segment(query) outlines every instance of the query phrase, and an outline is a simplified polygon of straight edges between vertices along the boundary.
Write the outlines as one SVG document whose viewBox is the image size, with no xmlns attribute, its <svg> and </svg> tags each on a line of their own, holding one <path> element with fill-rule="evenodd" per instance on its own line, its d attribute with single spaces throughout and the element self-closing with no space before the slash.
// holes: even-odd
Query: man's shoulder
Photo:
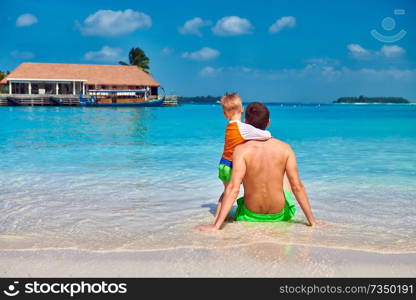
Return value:
<svg viewBox="0 0 416 300">
<path fill-rule="evenodd" d="M 269 141 L 274 144 L 281 147 L 286 148 L 290 148 L 290 145 L 287 143 L 274 137 L 272 137 Z"/>
<path fill-rule="evenodd" d="M 250 149 L 255 148 L 259 145 L 266 144 L 270 144 L 274 146 L 278 146 L 284 148 L 290 148 L 290 145 L 287 143 L 274 137 L 271 138 L 265 141 L 255 140 L 250 140 L 240 144 L 235 148 L 236 150 L 239 149 L 241 150 L 246 149 Z"/>
<path fill-rule="evenodd" d="M 262 141 L 256 141 L 252 140 L 254 141 L 247 141 L 236 146 L 233 153 L 233 156 L 237 156 L 242 157 L 246 155 L 252 151 L 256 148 L 256 144 L 257 142 L 262 143 Z"/>
<path fill-rule="evenodd" d="M 253 147 L 251 141 L 247 141 L 247 142 L 242 143 L 236 146 L 234 150 L 234 153 L 239 153 L 244 152 Z"/>
</svg>

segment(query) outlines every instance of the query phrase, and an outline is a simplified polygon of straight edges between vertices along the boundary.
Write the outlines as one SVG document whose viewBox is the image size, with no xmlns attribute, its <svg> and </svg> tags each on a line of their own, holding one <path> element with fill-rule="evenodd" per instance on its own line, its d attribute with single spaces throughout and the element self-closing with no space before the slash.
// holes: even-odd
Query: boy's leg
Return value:
<svg viewBox="0 0 416 300">
<path fill-rule="evenodd" d="M 224 185 L 224 191 L 221 195 L 218 201 L 217 208 L 215 214 L 215 222 L 217 218 L 221 209 L 223 196 L 226 188 L 228 184 L 227 182 L 223 181 L 222 181 Z"/>
</svg>

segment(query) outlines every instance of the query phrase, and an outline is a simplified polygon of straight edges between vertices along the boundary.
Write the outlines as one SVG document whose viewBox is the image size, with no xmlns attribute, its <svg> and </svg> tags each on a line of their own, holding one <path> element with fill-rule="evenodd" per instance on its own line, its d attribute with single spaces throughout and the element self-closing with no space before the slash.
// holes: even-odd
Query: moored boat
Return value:
<svg viewBox="0 0 416 300">
<path fill-rule="evenodd" d="M 152 96 L 148 97 L 148 90 L 144 89 L 137 90 L 90 90 L 89 92 L 90 98 L 85 98 L 80 94 L 80 103 L 82 106 L 105 107 L 127 107 L 132 106 L 137 107 L 141 107 L 162 106 L 164 101 L 164 97 L 156 96 Z"/>
</svg>

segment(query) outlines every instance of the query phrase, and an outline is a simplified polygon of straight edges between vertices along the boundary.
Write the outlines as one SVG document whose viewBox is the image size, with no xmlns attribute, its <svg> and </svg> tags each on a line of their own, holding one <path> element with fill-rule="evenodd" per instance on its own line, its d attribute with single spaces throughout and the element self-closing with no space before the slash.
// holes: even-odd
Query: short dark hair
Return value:
<svg viewBox="0 0 416 300">
<path fill-rule="evenodd" d="M 255 127 L 263 130 L 266 129 L 267 125 L 269 121 L 270 113 L 267 107 L 263 104 L 259 102 L 253 102 L 248 105 L 246 109 L 245 116 L 246 123 L 247 123 Z"/>
</svg>

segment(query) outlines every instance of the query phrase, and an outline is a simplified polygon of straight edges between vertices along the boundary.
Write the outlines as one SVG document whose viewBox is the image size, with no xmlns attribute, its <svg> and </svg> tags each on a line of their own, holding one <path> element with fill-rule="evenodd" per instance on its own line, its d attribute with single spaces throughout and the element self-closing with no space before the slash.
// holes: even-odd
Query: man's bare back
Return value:
<svg viewBox="0 0 416 300">
<path fill-rule="evenodd" d="M 279 140 L 273 138 L 266 141 L 250 141 L 238 146 L 238 151 L 243 155 L 246 163 L 246 172 L 243 180 L 245 205 L 252 212 L 264 214 L 274 214 L 282 211 L 285 205 L 285 197 L 283 191 L 283 181 L 286 168 L 286 164 L 289 154 L 289 146 L 285 143 Z"/>
<path fill-rule="evenodd" d="M 273 214 L 282 211 L 285 205 L 285 200 L 283 190 L 285 183 L 285 172 L 288 179 L 288 183 L 308 221 L 308 225 L 314 226 L 316 222 L 313 216 L 307 195 L 298 173 L 295 155 L 293 151 L 289 145 L 273 138 L 267 141 L 250 141 L 236 147 L 233 156 L 233 171 L 230 183 L 228 185 L 224 194 L 223 203 L 221 210 L 213 225 L 204 225 L 196 227 L 200 230 L 219 230 L 239 193 L 241 182 L 244 186 L 244 201 L 246 208 L 255 213 L 262 214 Z"/>
</svg>

